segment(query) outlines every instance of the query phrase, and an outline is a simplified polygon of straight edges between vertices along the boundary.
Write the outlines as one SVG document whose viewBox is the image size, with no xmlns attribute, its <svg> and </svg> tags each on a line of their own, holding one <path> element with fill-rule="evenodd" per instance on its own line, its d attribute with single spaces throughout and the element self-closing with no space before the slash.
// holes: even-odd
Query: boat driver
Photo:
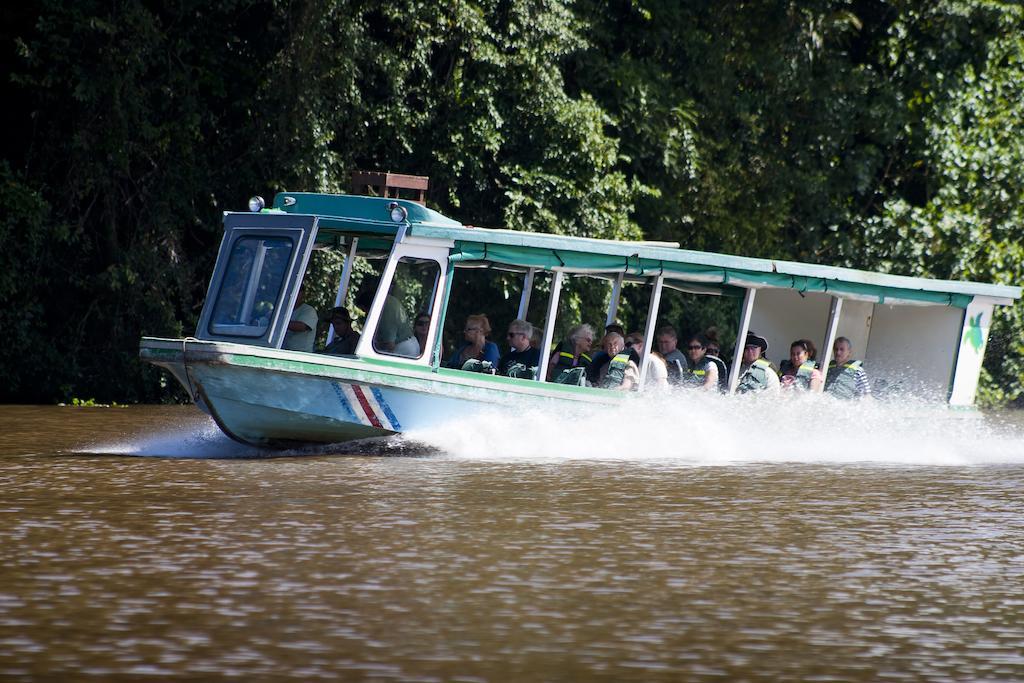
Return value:
<svg viewBox="0 0 1024 683">
<path fill-rule="evenodd" d="M 295 304 L 282 346 L 283 349 L 308 352 L 313 351 L 319 317 L 316 309 L 304 302 L 305 288 L 303 284 L 299 290 L 296 297 Z"/>
<path fill-rule="evenodd" d="M 347 308 L 339 306 L 332 309 L 329 318 L 334 331 L 334 337 L 332 342 L 324 348 L 323 353 L 338 355 L 353 355 L 361 335 L 353 329 L 351 316 Z"/>
</svg>

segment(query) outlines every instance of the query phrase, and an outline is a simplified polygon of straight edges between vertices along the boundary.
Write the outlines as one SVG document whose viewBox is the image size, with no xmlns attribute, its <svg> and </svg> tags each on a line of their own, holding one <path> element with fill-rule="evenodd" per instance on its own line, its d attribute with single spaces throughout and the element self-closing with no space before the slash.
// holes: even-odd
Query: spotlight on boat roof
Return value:
<svg viewBox="0 0 1024 683">
<path fill-rule="evenodd" d="M 248 204 L 250 212 L 259 212 L 265 208 L 265 202 L 262 197 L 257 195 L 250 198 Z"/>
<path fill-rule="evenodd" d="M 389 209 L 391 220 L 397 223 L 406 222 L 408 214 L 407 210 L 396 202 L 391 202 L 388 207 Z"/>
</svg>

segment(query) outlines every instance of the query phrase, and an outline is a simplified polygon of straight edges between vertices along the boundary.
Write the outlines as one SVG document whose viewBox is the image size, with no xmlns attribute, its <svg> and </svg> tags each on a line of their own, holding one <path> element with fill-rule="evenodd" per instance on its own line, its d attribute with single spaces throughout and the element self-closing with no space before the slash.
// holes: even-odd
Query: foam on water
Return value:
<svg viewBox="0 0 1024 683">
<path fill-rule="evenodd" d="M 485 415 L 407 434 L 406 438 L 418 441 L 459 458 L 513 460 L 562 459 L 632 460 L 700 465 L 789 462 L 846 464 L 859 463 L 888 463 L 906 465 L 1024 464 L 1024 434 L 1019 426 L 1012 429 L 978 413 L 960 413 L 939 405 L 911 400 L 844 402 L 821 396 L 801 395 L 771 399 L 763 396 L 729 397 L 683 392 L 670 395 L 638 397 L 617 408 L 596 406 L 573 410 L 553 405 L 549 411 L 490 411 Z"/>
</svg>

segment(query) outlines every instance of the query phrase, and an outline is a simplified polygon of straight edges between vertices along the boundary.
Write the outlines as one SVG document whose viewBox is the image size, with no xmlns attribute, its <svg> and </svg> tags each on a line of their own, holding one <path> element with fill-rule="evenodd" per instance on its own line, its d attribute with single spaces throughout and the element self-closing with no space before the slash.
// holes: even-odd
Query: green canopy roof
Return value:
<svg viewBox="0 0 1024 683">
<path fill-rule="evenodd" d="M 965 308 L 975 296 L 1006 300 L 1020 299 L 1021 287 L 909 277 L 812 264 L 744 257 L 680 249 L 660 243 L 616 241 L 465 226 L 415 202 L 371 197 L 301 193 L 280 193 L 275 199 L 275 208 L 288 212 L 319 215 L 320 230 L 393 237 L 400 226 L 389 219 L 389 205 L 395 201 L 408 210 L 410 236 L 451 241 L 453 262 L 484 262 L 526 268 L 586 273 L 625 273 L 636 278 L 663 275 L 667 278 L 699 283 L 743 287 L 768 287 L 794 289 L 803 292 L 821 292 L 882 303 L 913 303 L 947 305 Z"/>
</svg>

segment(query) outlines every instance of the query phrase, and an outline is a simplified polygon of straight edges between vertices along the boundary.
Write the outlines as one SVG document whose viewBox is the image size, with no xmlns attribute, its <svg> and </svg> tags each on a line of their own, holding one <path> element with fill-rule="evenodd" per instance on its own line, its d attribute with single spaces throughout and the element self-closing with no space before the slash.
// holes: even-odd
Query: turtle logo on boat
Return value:
<svg viewBox="0 0 1024 683">
<path fill-rule="evenodd" d="M 983 313 L 979 312 L 974 318 L 968 317 L 968 324 L 964 333 L 964 342 L 968 343 L 973 347 L 976 352 L 981 352 L 984 343 L 984 339 L 981 327 L 981 321 Z"/>
<path fill-rule="evenodd" d="M 401 426 L 393 411 L 384 399 L 380 389 L 356 384 L 346 384 L 338 382 L 331 382 L 340 403 L 363 425 L 396 432 L 401 431 Z"/>
</svg>

